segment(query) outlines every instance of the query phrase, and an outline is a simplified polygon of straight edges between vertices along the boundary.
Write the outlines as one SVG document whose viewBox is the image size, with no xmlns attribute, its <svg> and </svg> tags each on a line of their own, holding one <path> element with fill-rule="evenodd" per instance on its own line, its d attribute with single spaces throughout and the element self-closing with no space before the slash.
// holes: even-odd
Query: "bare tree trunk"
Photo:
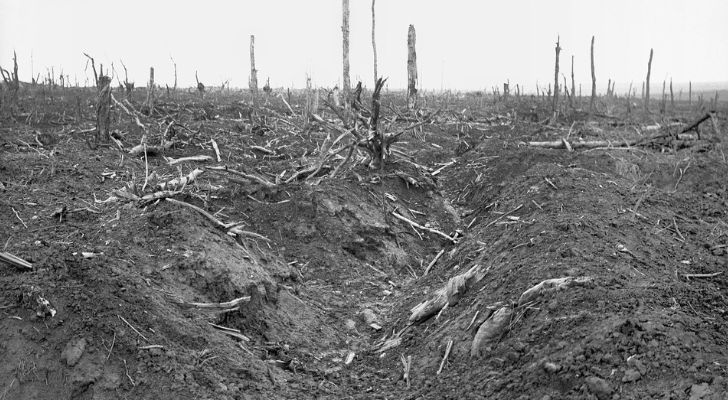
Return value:
<svg viewBox="0 0 728 400">
<path fill-rule="evenodd" d="M 553 119 L 555 122 L 558 112 L 559 86 L 559 81 L 558 77 L 559 71 L 559 55 L 561 50 L 560 45 L 560 40 L 557 36 L 557 40 L 555 50 L 555 68 L 554 91 L 554 95 L 552 101 L 552 109 Z"/>
<path fill-rule="evenodd" d="M 663 79 L 662 96 L 660 106 L 660 111 L 664 116 L 666 109 L 666 81 L 664 80 Z"/>
<path fill-rule="evenodd" d="M 669 87 L 670 93 L 670 102 L 671 110 L 674 111 L 674 100 L 673 83 L 672 78 L 671 78 Z"/>
<path fill-rule="evenodd" d="M 307 75 L 306 78 L 305 106 L 304 109 L 304 120 L 307 125 L 310 121 L 310 115 L 314 112 L 312 109 L 313 98 L 312 97 L 311 77 Z"/>
<path fill-rule="evenodd" d="M 205 86 L 202 82 L 199 81 L 197 71 L 195 71 L 195 76 L 197 85 L 197 89 L 199 93 L 201 98 L 204 98 Z"/>
<path fill-rule="evenodd" d="M 343 82 L 344 106 L 348 111 L 350 108 L 350 97 L 351 93 L 350 74 L 349 49 L 350 34 L 349 21 L 350 13 L 349 0 L 342 0 L 342 32 L 343 36 L 342 40 L 343 46 Z"/>
<path fill-rule="evenodd" d="M 178 84 L 177 75 L 177 67 L 175 62 L 173 58 L 170 55 L 170 59 L 172 62 L 174 70 L 174 83 L 173 90 L 176 91 L 177 89 L 177 82 Z"/>
<path fill-rule="evenodd" d="M 576 94 L 575 80 L 574 75 L 574 57 L 572 54 L 571 63 L 571 105 L 573 109 L 574 107 L 574 102 L 573 100 Z"/>
<path fill-rule="evenodd" d="M 408 109 L 413 109 L 416 107 L 417 99 L 417 76 L 416 53 L 416 33 L 414 25 L 409 25 L 408 32 L 408 38 L 407 42 L 408 48 L 408 56 L 407 67 L 408 77 L 407 100 Z"/>
<path fill-rule="evenodd" d="M 373 64 L 374 78 L 375 86 L 378 79 L 377 66 L 377 52 L 375 34 L 375 0 L 372 0 L 371 10 L 372 12 L 372 37 L 373 59 Z"/>
<path fill-rule="evenodd" d="M 155 86 L 154 79 L 154 67 L 150 67 L 150 77 L 149 82 L 147 88 L 147 98 L 146 103 L 149 111 L 149 115 L 151 115 L 154 108 L 154 84 Z"/>
<path fill-rule="evenodd" d="M 257 107 L 258 84 L 257 79 L 257 71 L 255 67 L 255 36 L 250 34 L 250 64 L 251 72 L 249 84 L 249 88 L 251 93 L 252 98 L 254 107 Z"/>
<path fill-rule="evenodd" d="M 644 106 L 645 112 L 649 113 L 650 91 L 650 84 L 651 66 L 653 58 L 653 49 L 651 49 L 648 64 L 648 69 L 646 78 L 645 89 L 645 94 L 646 96 L 644 102 Z"/>
<path fill-rule="evenodd" d="M 596 88 L 596 77 L 595 73 L 594 52 L 594 41 L 596 37 L 592 36 L 591 45 L 591 69 L 592 85 L 592 89 L 590 103 L 590 112 L 595 112 Z"/>
<path fill-rule="evenodd" d="M 693 105 L 692 104 L 692 83 L 693 82 L 689 81 L 689 106 Z"/>
</svg>

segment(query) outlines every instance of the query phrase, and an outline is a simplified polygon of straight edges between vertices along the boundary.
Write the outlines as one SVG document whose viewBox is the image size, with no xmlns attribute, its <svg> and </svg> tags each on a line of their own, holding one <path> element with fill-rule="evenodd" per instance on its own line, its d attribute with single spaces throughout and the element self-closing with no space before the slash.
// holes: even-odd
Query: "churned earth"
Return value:
<svg viewBox="0 0 728 400">
<path fill-rule="evenodd" d="M 296 116 L 273 96 L 256 110 L 241 93 L 211 93 L 204 99 L 181 93 L 161 98 L 151 116 L 141 108 L 143 93 L 130 100 L 144 129 L 116 106 L 112 123 L 119 144 L 90 142 L 94 97 L 91 90 L 27 92 L 13 118 L 4 114 L 0 134 L 0 250 L 32 263 L 32 270 L 0 262 L 0 399 L 446 399 L 723 399 L 728 397 L 728 190 L 725 136 L 706 121 L 698 137 L 676 138 L 677 131 L 702 115 L 686 105 L 663 121 L 613 111 L 611 116 L 575 114 L 550 124 L 535 122 L 546 116 L 546 100 L 524 98 L 495 101 L 474 97 L 425 98 L 428 108 L 441 110 L 436 119 L 402 136 L 383 170 L 371 170 L 359 151 L 339 169 L 345 155 L 324 159 L 338 133 L 301 117 L 298 98 L 290 99 Z M 395 132 L 425 115 L 405 112 L 401 95 L 390 93 L 383 97 L 383 128 Z M 528 145 L 529 141 L 606 140 L 616 144 L 645 137 L 637 146 L 559 150 Z M 162 190 L 162 184 L 198 169 L 202 171 L 167 200 L 133 198 Z M 159 154 L 129 154 L 145 134 L 149 143 L 159 143 L 162 135 L 174 145 Z M 212 160 L 175 162 L 182 157 L 208 155 Z M 319 115 L 337 125 L 336 115 L 321 109 Z M 725 113 L 717 113 L 717 126 L 726 128 Z M 179 201 L 199 207 L 222 225 Z"/>
</svg>

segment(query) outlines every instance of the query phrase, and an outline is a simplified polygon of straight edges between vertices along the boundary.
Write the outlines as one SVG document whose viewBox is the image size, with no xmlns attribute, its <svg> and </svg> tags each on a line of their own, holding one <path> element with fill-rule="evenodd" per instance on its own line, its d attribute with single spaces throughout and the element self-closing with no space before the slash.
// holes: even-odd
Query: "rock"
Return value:
<svg viewBox="0 0 728 400">
<path fill-rule="evenodd" d="M 347 330 L 354 330 L 356 327 L 356 322 L 351 319 L 347 319 L 345 322 L 345 326 Z"/>
<path fill-rule="evenodd" d="M 637 369 L 642 376 L 646 373 L 646 367 L 642 361 L 638 358 L 636 356 L 632 356 L 628 358 L 627 363 L 630 366 Z"/>
<path fill-rule="evenodd" d="M 86 338 L 81 338 L 81 339 L 69 341 L 62 352 L 61 358 L 66 361 L 67 366 L 74 366 L 79 360 L 83 354 L 86 346 Z"/>
<path fill-rule="evenodd" d="M 621 381 L 627 383 L 636 381 L 640 379 L 641 375 L 639 371 L 633 368 L 629 368 L 625 373 Z"/>
<path fill-rule="evenodd" d="M 593 376 L 590 377 L 586 378 L 585 382 L 590 392 L 594 394 L 599 400 L 603 400 L 611 398 L 612 389 L 609 384 L 603 379 Z"/>
<path fill-rule="evenodd" d="M 700 384 L 693 384 L 690 391 L 690 395 L 689 400 L 699 400 L 704 398 L 710 394 L 711 392 L 707 383 Z"/>
<path fill-rule="evenodd" d="M 544 370 L 549 373 L 555 373 L 561 370 L 561 366 L 555 363 L 551 362 L 545 362 L 543 365 Z"/>
<path fill-rule="evenodd" d="M 362 310 L 360 314 L 367 325 L 372 325 L 370 324 L 378 323 L 378 319 L 376 315 L 372 310 L 367 308 L 367 309 Z"/>
</svg>

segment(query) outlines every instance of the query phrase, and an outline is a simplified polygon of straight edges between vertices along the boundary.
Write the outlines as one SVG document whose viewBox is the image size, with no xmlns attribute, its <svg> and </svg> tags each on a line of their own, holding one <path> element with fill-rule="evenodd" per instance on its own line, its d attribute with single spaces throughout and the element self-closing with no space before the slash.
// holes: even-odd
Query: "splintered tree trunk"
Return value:
<svg viewBox="0 0 728 400">
<path fill-rule="evenodd" d="M 251 67 L 249 86 L 254 106 L 258 107 L 257 106 L 258 83 L 257 80 L 257 71 L 255 67 L 255 36 L 250 34 L 250 69 Z"/>
<path fill-rule="evenodd" d="M 155 97 L 154 91 L 154 87 L 155 83 L 154 82 L 154 67 L 150 67 L 150 76 L 149 83 L 147 89 L 148 89 L 147 96 L 147 101 L 146 101 L 150 116 L 154 108 L 154 100 L 155 102 L 154 95 Z"/>
<path fill-rule="evenodd" d="M 608 79 L 608 84 L 606 92 L 606 97 L 610 97 L 611 93 L 611 78 Z"/>
<path fill-rule="evenodd" d="M 571 63 L 571 95 L 572 105 L 571 103 L 572 108 L 574 107 L 573 100 L 576 94 L 575 80 L 574 75 L 574 57 L 572 54 Z"/>
<path fill-rule="evenodd" d="M 653 58 L 653 49 L 651 49 L 649 58 L 648 63 L 648 67 L 645 86 L 645 99 L 644 104 L 645 112 L 649 113 L 650 91 L 650 84 L 651 66 Z"/>
<path fill-rule="evenodd" d="M 372 14 L 372 37 L 373 59 L 373 66 L 374 78 L 375 86 L 378 79 L 377 66 L 377 52 L 375 34 L 375 0 L 372 0 L 372 4 L 371 8 Z"/>
<path fill-rule="evenodd" d="M 596 89 L 596 77 L 595 73 L 594 52 L 594 41 L 596 37 L 592 36 L 591 43 L 591 69 L 592 87 L 590 103 L 590 112 L 595 112 Z"/>
<path fill-rule="evenodd" d="M 667 81 L 663 80 L 662 93 L 662 95 L 660 107 L 660 111 L 663 115 L 665 113 L 666 109 L 666 82 Z"/>
<path fill-rule="evenodd" d="M 172 57 L 170 55 L 170 58 L 172 62 L 174 70 L 174 82 L 173 89 L 176 93 L 177 87 L 177 82 L 178 84 L 177 77 L 177 68 L 176 63 Z"/>
<path fill-rule="evenodd" d="M 691 107 L 692 103 L 692 84 L 690 80 L 689 82 L 689 104 Z"/>
<path fill-rule="evenodd" d="M 560 41 L 557 36 L 557 40 L 555 50 L 555 68 L 554 91 L 554 95 L 552 101 L 552 109 L 553 119 L 555 120 L 557 116 L 558 110 L 559 88 L 559 81 L 558 77 L 559 71 L 559 55 L 561 50 L 560 45 Z"/>
<path fill-rule="evenodd" d="M 674 100 L 673 83 L 672 78 L 671 78 L 669 86 L 670 94 L 670 102 L 671 110 L 674 111 Z"/>
<path fill-rule="evenodd" d="M 408 72 L 407 102 L 408 109 L 413 109 L 416 107 L 417 99 L 417 76 L 416 53 L 416 33 L 414 25 L 409 25 L 407 42 L 408 50 L 407 72 Z"/>
<path fill-rule="evenodd" d="M 107 76 L 102 75 L 98 79 L 99 87 L 96 111 L 96 139 L 97 143 L 101 139 L 108 141 L 110 137 L 109 128 L 110 130 L 111 115 L 110 111 L 111 105 L 111 79 Z"/>
<path fill-rule="evenodd" d="M 351 92 L 350 75 L 349 48 L 350 33 L 349 22 L 350 11 L 349 4 L 349 0 L 342 0 L 342 32 L 343 36 L 342 40 L 343 46 L 343 81 L 344 103 L 344 107 L 348 110 L 350 107 L 350 96 Z"/>
<path fill-rule="evenodd" d="M 307 75 L 306 78 L 306 89 L 305 98 L 304 119 L 307 125 L 310 121 L 310 115 L 314 112 L 312 109 L 313 101 L 312 96 L 311 77 Z"/>
</svg>

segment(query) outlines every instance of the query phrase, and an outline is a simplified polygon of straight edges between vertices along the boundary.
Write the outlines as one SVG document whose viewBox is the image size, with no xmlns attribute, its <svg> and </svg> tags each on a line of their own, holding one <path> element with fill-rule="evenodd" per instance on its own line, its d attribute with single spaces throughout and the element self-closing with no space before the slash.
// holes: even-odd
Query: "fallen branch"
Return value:
<svg viewBox="0 0 728 400">
<path fill-rule="evenodd" d="M 446 363 L 450 353 L 453 344 L 453 340 L 451 338 L 448 342 L 444 356 L 442 360 L 439 368 L 436 374 L 437 375 L 439 375 L 442 371 Z"/>
<path fill-rule="evenodd" d="M 216 156 L 217 162 L 221 162 L 220 151 L 217 142 L 213 139 L 211 139 L 211 143 L 216 154 Z"/>
<path fill-rule="evenodd" d="M 408 223 L 413 226 L 418 228 L 441 236 L 447 239 L 453 243 L 457 243 L 457 239 L 446 234 L 438 230 L 427 227 L 421 225 L 416 222 L 410 220 L 394 211 L 392 211 L 392 215 L 399 219 Z"/>
<path fill-rule="evenodd" d="M 20 268 L 32 270 L 34 268 L 32 264 L 10 253 L 6 252 L 0 252 L 0 261 L 3 261 L 9 264 Z"/>
<path fill-rule="evenodd" d="M 259 176 L 238 171 L 230 169 L 228 166 L 215 166 L 207 168 L 209 170 L 218 171 L 222 171 L 230 173 L 244 178 L 250 180 L 255 181 L 269 188 L 276 187 L 277 185 L 271 182 L 266 179 Z"/>
<path fill-rule="evenodd" d="M 208 309 L 229 309 L 240 305 L 241 303 L 250 301 L 250 296 L 245 296 L 238 298 L 234 299 L 227 302 L 215 303 L 186 302 L 179 300 L 174 301 L 179 305 L 184 307 Z"/>
<path fill-rule="evenodd" d="M 722 271 L 718 272 L 705 274 L 683 274 L 683 275 L 686 279 L 697 278 L 710 278 L 715 277 L 720 275 L 724 272 Z"/>
<path fill-rule="evenodd" d="M 426 276 L 435 264 L 444 253 L 446 251 L 443 249 L 441 250 L 440 250 L 434 258 L 428 265 L 425 270 L 423 274 L 423 276 Z"/>
<path fill-rule="evenodd" d="M 166 158 L 166 160 L 170 166 L 173 165 L 185 162 L 192 161 L 202 161 L 200 162 L 208 161 L 212 161 L 213 157 L 206 155 L 198 155 L 196 156 L 192 156 L 184 157 L 176 159 L 170 158 Z"/>
</svg>

